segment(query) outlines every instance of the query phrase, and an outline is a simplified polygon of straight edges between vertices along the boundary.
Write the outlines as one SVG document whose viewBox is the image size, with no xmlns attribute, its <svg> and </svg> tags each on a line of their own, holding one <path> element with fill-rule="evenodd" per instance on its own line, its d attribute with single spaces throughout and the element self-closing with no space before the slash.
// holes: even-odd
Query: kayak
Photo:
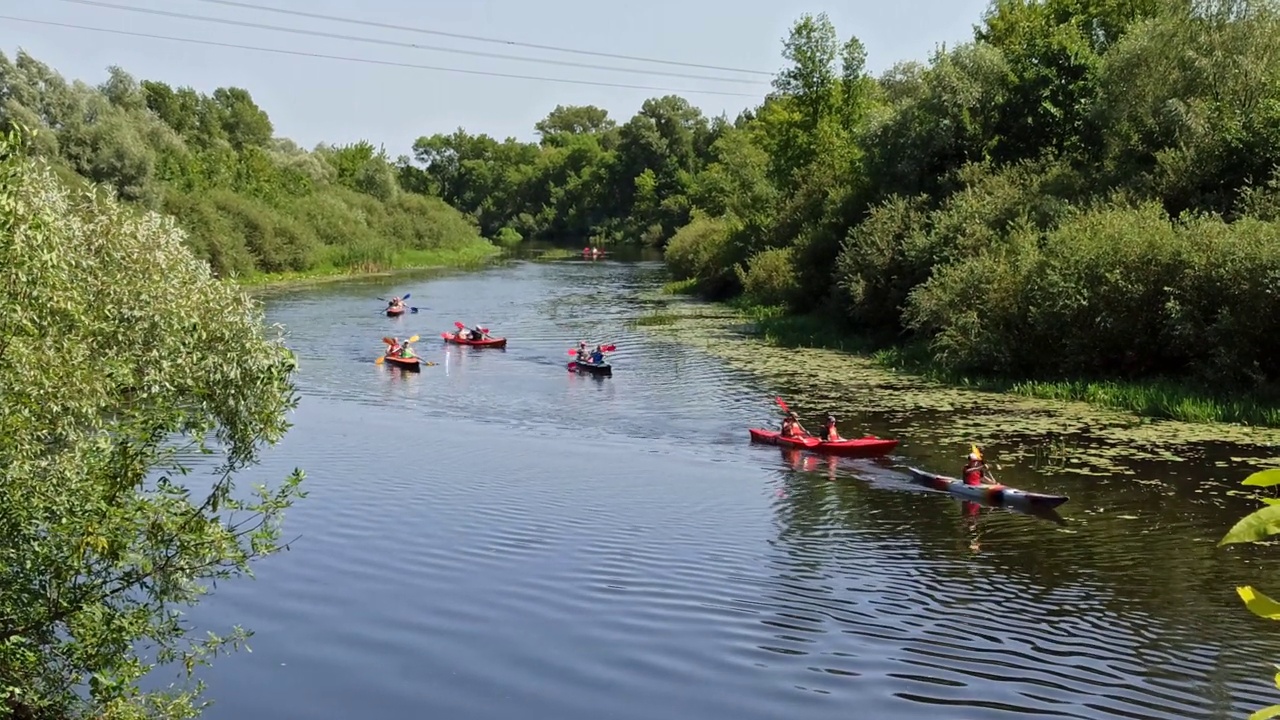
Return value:
<svg viewBox="0 0 1280 720">
<path fill-rule="evenodd" d="M 421 360 L 417 357 L 413 357 L 405 358 L 398 355 L 384 355 L 384 362 L 389 365 L 394 365 L 409 370 L 416 370 L 420 369 Z"/>
<path fill-rule="evenodd" d="M 386 310 L 386 315 L 393 317 L 401 315 L 405 313 L 407 308 L 404 306 L 400 306 L 398 307 L 388 307 Z"/>
<path fill-rule="evenodd" d="M 446 334 L 442 336 L 447 343 L 451 343 L 476 347 L 488 347 L 505 348 L 507 342 L 507 338 L 492 338 L 477 340 L 462 339 L 458 337 L 456 333 L 451 334 Z"/>
<path fill-rule="evenodd" d="M 778 431 L 752 428 L 749 431 L 752 441 L 792 448 L 801 448 L 827 454 L 849 457 L 871 457 L 887 454 L 897 447 L 900 441 L 893 439 L 884 439 L 872 436 L 833 442 L 823 441 L 813 437 L 799 438 L 782 437 Z"/>
<path fill-rule="evenodd" d="M 569 370 L 575 370 L 579 372 L 586 372 L 598 375 L 612 375 L 612 368 L 609 363 L 603 363 L 597 364 L 585 362 L 570 361 L 567 366 Z"/>
<path fill-rule="evenodd" d="M 944 491 L 961 498 L 996 505 L 1017 506 L 1042 509 L 1052 509 L 1070 500 L 1065 496 L 1028 492 L 998 484 L 986 484 L 973 486 L 964 484 L 962 480 L 909 467 L 908 470 L 916 481 L 936 490 Z"/>
</svg>

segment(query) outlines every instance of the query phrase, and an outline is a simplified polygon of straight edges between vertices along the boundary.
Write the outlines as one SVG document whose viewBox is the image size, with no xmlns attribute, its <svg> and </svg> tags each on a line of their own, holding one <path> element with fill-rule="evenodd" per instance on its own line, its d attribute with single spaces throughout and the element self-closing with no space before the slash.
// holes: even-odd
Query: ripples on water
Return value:
<svg viewBox="0 0 1280 720">
<path fill-rule="evenodd" d="M 662 280 L 653 268 L 609 263 L 524 264 L 395 288 L 359 282 L 278 298 L 269 305 L 269 319 L 287 324 L 301 359 L 302 402 L 293 431 L 256 472 L 264 479 L 280 477 L 296 464 L 308 470 L 310 496 L 289 513 L 285 532 L 302 534 L 293 550 L 258 566 L 259 581 L 224 585 L 195 615 L 216 628 L 240 621 L 257 631 L 252 653 L 220 660 L 209 673 L 214 718 L 360 717 L 573 718 L 1006 718 L 1016 715 L 1085 718 L 1229 718 L 1260 705 L 1274 643 L 1253 640 L 1257 627 L 1231 596 L 1229 576 L 1205 576 L 1205 564 L 1157 538 L 1134 540 L 1138 525 L 1080 521 L 1065 529 L 1005 511 L 968 514 L 964 506 L 911 485 L 894 465 L 911 457 L 874 461 L 828 461 L 746 444 L 745 427 L 773 421 L 772 395 L 754 379 L 656 334 L 626 328 L 646 308 L 636 295 Z M 602 380 L 563 372 L 567 349 L 579 338 L 617 343 L 614 377 Z M 382 334 L 422 334 L 419 354 L 440 364 L 415 374 L 373 365 Z M 512 341 L 506 352 L 441 346 L 438 335 L 455 321 L 484 324 Z M 376 296 L 409 291 L 423 311 L 397 321 L 379 317 Z"/>
</svg>

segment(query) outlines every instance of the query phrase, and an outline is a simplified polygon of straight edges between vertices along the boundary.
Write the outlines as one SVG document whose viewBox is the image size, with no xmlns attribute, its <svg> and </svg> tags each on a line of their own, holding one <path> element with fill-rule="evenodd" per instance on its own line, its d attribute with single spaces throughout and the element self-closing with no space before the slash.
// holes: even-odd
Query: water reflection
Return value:
<svg viewBox="0 0 1280 720">
<path fill-rule="evenodd" d="M 1227 718 L 1267 703 L 1268 657 L 1280 656 L 1280 645 L 1241 610 L 1231 588 L 1244 582 L 1280 586 L 1274 567 L 1256 562 L 1262 551 L 1217 552 L 1213 542 L 1251 503 L 1227 494 L 1228 467 L 1250 452 L 1224 445 L 1193 448 L 1197 463 L 1125 457 L 1121 473 L 1074 475 L 1112 445 L 1086 429 L 1050 436 L 1019 426 L 988 442 L 992 458 L 1009 459 L 999 477 L 1013 487 L 1071 495 L 1056 522 L 964 501 L 913 484 L 903 466 L 950 469 L 965 449 L 954 440 L 970 430 L 955 413 L 896 407 L 860 409 L 848 397 L 903 397 L 892 390 L 756 375 L 631 321 L 656 306 L 652 292 L 665 278 L 659 262 L 577 261 L 512 264 L 485 271 L 342 283 L 273 296 L 268 315 L 287 324 L 302 359 L 300 418 L 267 475 L 297 463 L 310 471 L 313 495 L 288 520 L 305 539 L 254 583 L 217 594 L 229 618 L 260 630 L 252 660 L 228 660 L 211 718 L 346 717 L 376 707 L 387 717 L 433 714 L 486 719 L 534 715 L 561 718 L 828 718 L 839 712 L 874 718 L 1008 718 L 1011 714 L 1090 718 Z M 850 428 L 904 441 L 889 458 L 843 459 L 749 443 L 745 429 L 777 415 L 772 398 L 780 392 L 796 406 L 836 411 Z M 418 354 L 439 364 L 411 374 L 373 364 L 381 335 L 423 335 Z M 580 339 L 618 344 L 613 378 L 567 372 L 566 349 Z M 510 339 L 504 351 L 445 346 L 437 334 L 457 321 L 481 322 Z M 398 319 L 372 318 L 371 297 L 410 292 L 423 312 Z"/>
</svg>

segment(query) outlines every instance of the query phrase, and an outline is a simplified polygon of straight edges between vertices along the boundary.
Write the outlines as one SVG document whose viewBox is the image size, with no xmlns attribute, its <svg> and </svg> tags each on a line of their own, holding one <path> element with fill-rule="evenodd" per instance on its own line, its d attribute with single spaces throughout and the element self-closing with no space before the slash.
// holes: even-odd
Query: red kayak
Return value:
<svg viewBox="0 0 1280 720">
<path fill-rule="evenodd" d="M 411 357 L 407 358 L 396 355 L 384 355 L 384 362 L 389 365 L 393 365 L 408 370 L 420 370 L 421 360 L 417 357 Z"/>
<path fill-rule="evenodd" d="M 401 315 L 405 313 L 408 308 L 405 306 L 398 306 L 396 307 L 388 307 L 386 310 L 386 315 L 393 317 Z"/>
<path fill-rule="evenodd" d="M 872 457 L 887 454 L 899 445 L 899 440 L 884 439 L 871 436 L 834 442 L 822 441 L 812 436 L 801 438 L 784 438 L 776 431 L 753 428 L 749 430 L 752 441 L 792 448 L 803 448 L 826 454 L 850 457 Z"/>
<path fill-rule="evenodd" d="M 492 338 L 477 340 L 462 339 L 458 337 L 457 333 L 442 333 L 441 336 L 447 343 L 477 347 L 486 347 L 505 348 L 507 342 L 507 338 Z"/>
</svg>

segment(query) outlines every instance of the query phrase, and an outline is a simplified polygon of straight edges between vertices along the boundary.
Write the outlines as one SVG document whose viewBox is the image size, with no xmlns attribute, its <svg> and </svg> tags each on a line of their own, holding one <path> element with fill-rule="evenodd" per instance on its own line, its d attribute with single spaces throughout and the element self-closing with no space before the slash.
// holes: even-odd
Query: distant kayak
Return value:
<svg viewBox="0 0 1280 720">
<path fill-rule="evenodd" d="M 1052 509 L 1065 503 L 1070 499 L 1065 496 L 1027 492 L 999 484 L 966 485 L 959 479 L 928 472 L 915 468 L 907 468 L 917 482 L 936 490 L 944 491 L 961 498 L 994 505 L 1042 509 Z"/>
<path fill-rule="evenodd" d="M 417 357 L 411 357 L 407 358 L 396 355 L 385 355 L 383 359 L 386 364 L 396 366 L 408 370 L 420 370 L 421 360 Z"/>
<path fill-rule="evenodd" d="M 479 340 L 462 339 L 455 333 L 442 333 L 442 338 L 448 343 L 478 347 L 487 347 L 504 348 L 507 343 L 507 338 L 490 338 Z"/>
<path fill-rule="evenodd" d="M 585 372 L 600 375 L 612 375 L 612 366 L 607 363 L 596 364 L 587 362 L 570 361 L 567 368 L 572 371 Z"/>
<path fill-rule="evenodd" d="M 834 442 L 827 442 L 811 436 L 800 438 L 781 437 L 780 432 L 762 429 L 752 428 L 749 431 L 752 441 L 785 447 L 807 449 L 826 454 L 848 457 L 872 457 L 887 454 L 899 445 L 900 440 L 879 438 L 871 436 Z"/>
<path fill-rule="evenodd" d="M 407 310 L 407 306 L 400 306 L 396 307 L 389 307 L 385 310 L 387 316 L 391 316 L 393 317 L 398 316 L 404 314 Z"/>
</svg>

